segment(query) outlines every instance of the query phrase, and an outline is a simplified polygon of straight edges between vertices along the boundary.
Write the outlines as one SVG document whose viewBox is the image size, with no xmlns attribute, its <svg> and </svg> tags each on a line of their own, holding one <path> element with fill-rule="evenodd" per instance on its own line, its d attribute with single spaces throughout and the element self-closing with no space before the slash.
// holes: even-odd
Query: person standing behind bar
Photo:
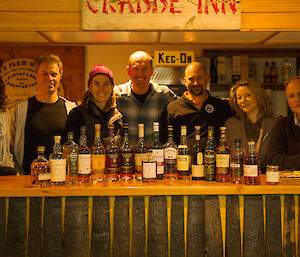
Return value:
<svg viewBox="0 0 300 257">
<path fill-rule="evenodd" d="M 116 108 L 116 97 L 113 90 L 114 84 L 113 74 L 111 70 L 100 64 L 98 64 L 92 68 L 89 74 L 88 89 L 85 93 L 81 104 L 70 112 L 66 125 L 66 131 L 70 131 L 74 132 L 74 141 L 79 143 L 80 131 L 80 126 L 86 126 L 87 130 L 87 141 L 88 147 L 91 147 L 94 141 L 95 134 L 94 125 L 98 123 L 101 124 L 101 138 L 102 142 L 106 147 L 108 138 L 108 125 L 114 124 L 114 134 L 119 136 L 122 125 L 122 115 Z"/>
<path fill-rule="evenodd" d="M 154 70 L 152 62 L 152 58 L 147 52 L 141 51 L 137 51 L 129 56 L 129 63 L 127 67 L 127 72 L 131 80 L 123 84 L 119 85 L 114 88 L 117 96 L 117 105 L 119 110 L 123 115 L 124 123 L 127 123 L 129 127 L 129 140 L 133 145 L 137 142 L 138 134 L 138 124 L 141 123 L 145 125 L 145 141 L 147 145 L 152 141 L 153 122 L 160 121 L 163 112 L 167 104 L 177 96 L 166 86 L 162 86 L 150 81 L 152 75 Z"/>
<path fill-rule="evenodd" d="M 287 170 L 300 169 L 300 77 L 298 76 L 291 79 L 285 83 L 285 91 L 288 104 L 292 113 L 287 117 L 280 119 L 277 123 L 273 130 L 270 134 L 270 143 L 267 150 L 267 164 L 279 166 L 280 170 Z"/>
<path fill-rule="evenodd" d="M 20 173 L 26 174 L 30 174 L 30 166 L 32 162 L 36 157 L 37 153 L 37 146 L 41 145 L 45 146 L 45 154 L 48 159 L 53 147 L 53 139 L 55 135 L 63 135 L 68 114 L 72 108 L 76 107 L 76 104 L 58 96 L 58 89 L 63 71 L 63 65 L 59 57 L 51 54 L 52 55 L 42 56 L 35 59 L 35 64 L 37 84 L 38 90 L 36 95 L 16 105 L 13 120 L 14 148 L 14 152 L 18 166 L 21 167 Z"/>
<path fill-rule="evenodd" d="M 239 138 L 241 141 L 241 147 L 248 152 L 248 139 L 254 139 L 256 143 L 256 151 L 261 158 L 261 168 L 263 173 L 265 172 L 266 158 L 266 152 L 270 139 L 269 134 L 278 120 L 268 115 L 268 106 L 270 106 L 270 99 L 260 84 L 254 81 L 241 80 L 230 88 L 230 104 L 236 112 L 236 115 L 226 120 L 225 125 L 227 128 L 227 144 L 232 150 L 234 147 L 234 140 Z"/>
<path fill-rule="evenodd" d="M 174 127 L 174 139 L 177 145 L 180 143 L 180 126 L 184 125 L 187 126 L 187 130 L 188 146 L 193 146 L 194 132 L 195 125 L 201 126 L 201 144 L 203 145 L 207 136 L 208 126 L 214 126 L 215 140 L 218 144 L 220 132 L 220 128 L 224 123 L 227 118 L 233 116 L 234 114 L 229 105 L 226 101 L 214 97 L 206 90 L 209 79 L 205 66 L 201 63 L 197 62 L 192 62 L 186 67 L 184 80 L 187 91 L 183 93 L 183 95 L 168 105 L 167 108 L 166 118 L 163 120 Z M 167 124 L 163 125 L 167 127 Z"/>
</svg>

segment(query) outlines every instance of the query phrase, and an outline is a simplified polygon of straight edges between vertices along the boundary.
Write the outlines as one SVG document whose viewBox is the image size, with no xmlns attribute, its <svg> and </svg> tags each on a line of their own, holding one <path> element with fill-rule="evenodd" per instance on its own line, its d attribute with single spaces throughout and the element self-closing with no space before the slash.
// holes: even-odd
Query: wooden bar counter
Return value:
<svg viewBox="0 0 300 257">
<path fill-rule="evenodd" d="M 267 185 L 263 175 L 261 185 L 252 186 L 200 181 L 175 181 L 171 183 L 165 180 L 152 183 L 133 182 L 89 183 L 77 185 L 51 186 L 42 188 L 32 187 L 29 176 L 0 176 L 0 256 L 10 257 L 45 256 L 53 257 L 58 256 L 86 257 L 95 256 L 146 256 L 153 257 L 174 256 L 179 257 L 192 256 L 230 256 L 234 257 L 245 256 L 298 256 L 299 234 L 299 199 L 300 187 L 297 183 L 291 184 Z"/>
</svg>

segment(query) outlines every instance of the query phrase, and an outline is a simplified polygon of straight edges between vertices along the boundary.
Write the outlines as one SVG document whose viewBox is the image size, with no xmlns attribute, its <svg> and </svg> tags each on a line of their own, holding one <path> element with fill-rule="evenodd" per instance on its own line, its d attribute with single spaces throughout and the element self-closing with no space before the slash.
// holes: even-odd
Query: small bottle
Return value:
<svg viewBox="0 0 300 257">
<path fill-rule="evenodd" d="M 150 161 L 156 161 L 157 165 L 157 179 L 160 180 L 164 178 L 164 154 L 163 145 L 160 143 L 159 138 L 159 124 L 158 122 L 154 122 L 153 125 L 153 137 L 152 142 L 150 148 L 151 155 L 150 157 Z"/>
<path fill-rule="evenodd" d="M 264 73 L 264 83 L 270 83 L 271 81 L 271 70 L 269 66 L 269 63 L 267 62 L 265 62 Z"/>
<path fill-rule="evenodd" d="M 120 172 L 121 159 L 120 158 L 120 150 L 114 137 L 114 125 L 112 124 L 108 126 L 109 132 L 109 140 L 106 149 L 106 179 L 109 181 L 114 181 L 118 180 L 118 179 Z"/>
<path fill-rule="evenodd" d="M 138 124 L 138 141 L 134 148 L 134 154 L 135 172 L 135 176 L 136 180 L 142 180 L 142 162 L 147 160 L 147 156 L 148 148 L 145 143 L 144 140 L 144 124 Z"/>
<path fill-rule="evenodd" d="M 281 68 L 282 74 L 282 82 L 285 82 L 289 80 L 291 75 L 291 63 L 288 62 L 288 58 L 286 56 L 284 59 L 284 63 L 282 65 L 282 70 Z"/>
<path fill-rule="evenodd" d="M 204 152 L 204 158 L 205 180 L 208 181 L 215 181 L 216 179 L 216 154 L 215 152 L 216 144 L 214 140 L 214 127 L 212 126 L 208 126 L 208 137 Z"/>
<path fill-rule="evenodd" d="M 277 83 L 278 69 L 276 65 L 275 67 L 275 62 L 272 62 L 271 73 L 271 82 L 273 83 Z"/>
<path fill-rule="evenodd" d="M 220 138 L 219 147 L 217 147 L 216 152 L 216 181 L 221 182 L 225 182 L 229 181 L 230 160 L 230 149 L 226 144 L 226 127 L 220 127 Z"/>
<path fill-rule="evenodd" d="M 121 148 L 121 165 L 120 178 L 125 181 L 130 180 L 133 178 L 134 157 L 133 150 L 129 142 L 128 131 L 128 124 L 124 124 L 123 127 L 124 134 L 123 138 L 123 142 Z"/>
<path fill-rule="evenodd" d="M 280 175 L 279 174 L 279 166 L 275 166 L 267 165 L 266 168 L 266 182 L 267 184 L 271 184 L 274 185 L 279 184 Z"/>
<path fill-rule="evenodd" d="M 77 182 L 78 168 L 78 146 L 73 140 L 73 132 L 68 132 L 67 137 L 68 139 L 66 143 L 64 144 L 63 145 L 63 152 L 65 156 L 67 163 L 67 183 L 75 183 Z"/>
<path fill-rule="evenodd" d="M 242 184 L 243 182 L 243 167 L 244 153 L 245 155 L 244 149 L 241 148 L 241 139 L 236 139 L 234 140 L 235 144 L 234 148 L 232 151 L 230 163 L 230 179 L 232 183 L 238 184 Z"/>
<path fill-rule="evenodd" d="M 176 179 L 177 175 L 176 174 L 176 162 L 177 146 L 174 141 L 173 138 L 173 127 L 174 126 L 170 125 L 168 127 L 168 140 L 164 145 L 164 156 L 165 174 L 165 178 L 173 180 Z"/>
<path fill-rule="evenodd" d="M 215 84 L 217 83 L 217 72 L 216 61 L 216 57 L 211 57 L 210 60 L 211 60 L 210 67 L 210 83 Z"/>
<path fill-rule="evenodd" d="M 38 154 L 36 159 L 34 159 L 31 165 L 31 178 L 32 184 L 38 186 L 45 187 L 50 180 L 51 176 L 50 171 L 50 167 L 49 162 L 45 157 L 45 146 L 38 146 L 37 149 L 37 154 Z"/>
<path fill-rule="evenodd" d="M 181 126 L 181 136 L 180 145 L 178 146 L 177 153 L 177 171 L 178 179 L 186 179 L 186 180 L 190 179 L 190 153 L 188 147 L 186 143 L 186 138 L 187 130 L 186 126 Z"/>
<path fill-rule="evenodd" d="M 53 153 L 51 153 L 49 159 L 50 165 L 51 179 L 51 183 L 55 185 L 64 185 L 66 181 L 66 160 L 62 151 L 61 142 L 60 144 L 61 138 L 61 136 L 54 136 L 54 140 Z"/>
<path fill-rule="evenodd" d="M 91 178 L 91 154 L 90 150 L 87 145 L 86 128 L 86 126 L 81 126 L 80 129 L 79 147 L 78 154 L 78 181 L 81 182 L 89 182 Z"/>
<path fill-rule="evenodd" d="M 105 177 L 105 153 L 106 155 L 105 149 L 101 141 L 100 133 L 101 129 L 101 124 L 96 124 L 94 125 L 95 131 L 95 137 L 92 147 L 91 145 L 91 150 L 92 170 L 92 181 L 96 183 L 99 182 L 104 181 Z"/>
<path fill-rule="evenodd" d="M 256 68 L 254 63 L 253 62 L 250 66 L 249 71 L 249 79 L 257 80 L 256 79 Z"/>
<path fill-rule="evenodd" d="M 257 154 L 255 150 L 255 142 L 252 138 L 248 142 L 248 152 L 244 158 L 244 180 L 245 184 L 250 185 L 256 185 L 260 184 L 260 175 L 261 171 L 260 168 L 260 158 Z"/>
<path fill-rule="evenodd" d="M 195 144 L 192 148 L 191 152 L 192 156 L 192 180 L 204 180 L 205 176 L 204 170 L 203 155 L 203 150 L 200 144 L 201 135 L 200 134 L 200 126 L 195 126 Z"/>
</svg>

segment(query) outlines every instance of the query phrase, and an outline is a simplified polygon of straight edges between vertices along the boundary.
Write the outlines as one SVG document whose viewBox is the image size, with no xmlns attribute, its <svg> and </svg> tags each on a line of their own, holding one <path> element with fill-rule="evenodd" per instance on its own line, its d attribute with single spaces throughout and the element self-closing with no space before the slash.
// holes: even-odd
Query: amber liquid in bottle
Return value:
<svg viewBox="0 0 300 257">
<path fill-rule="evenodd" d="M 133 178 L 134 157 L 133 150 L 129 142 L 128 133 L 128 124 L 124 124 L 123 126 L 124 134 L 123 142 L 121 148 L 121 165 L 120 178 L 125 181 L 130 180 Z"/>
<path fill-rule="evenodd" d="M 172 180 L 176 179 L 177 175 L 176 174 L 176 162 L 177 146 L 174 141 L 173 138 L 173 126 L 169 125 L 168 128 L 168 140 L 164 145 L 164 158 L 165 174 L 165 178 Z"/>
<path fill-rule="evenodd" d="M 186 126 L 181 126 L 181 136 L 180 145 L 178 146 L 177 153 L 177 171 L 178 179 L 183 179 L 187 180 L 190 179 L 190 152 L 186 143 L 186 132 L 187 134 L 186 128 L 187 130 Z"/>
<path fill-rule="evenodd" d="M 209 126 L 208 129 L 208 137 L 204 152 L 205 178 L 206 181 L 215 181 L 216 179 L 216 163 L 215 144 L 216 146 L 214 139 L 214 128 L 213 126 Z"/>
<path fill-rule="evenodd" d="M 148 148 L 145 143 L 144 140 L 144 124 L 138 124 L 138 141 L 134 148 L 134 153 L 135 173 L 135 179 L 139 181 L 143 180 L 142 179 L 142 167 L 143 161 L 147 161 L 148 160 L 148 156 L 147 151 L 148 153 Z"/>
<path fill-rule="evenodd" d="M 244 154 L 245 154 L 243 149 L 241 147 L 241 139 L 235 139 L 235 146 L 233 150 L 232 151 L 230 163 L 230 179 L 232 183 L 238 184 L 242 184 L 243 182 L 243 168 Z"/>
<path fill-rule="evenodd" d="M 51 176 L 50 171 L 50 167 L 49 162 L 45 157 L 45 147 L 43 146 L 38 146 L 37 149 L 38 157 L 32 162 L 31 167 L 31 180 L 33 185 L 42 187 L 46 187 L 49 181 Z"/>
<path fill-rule="evenodd" d="M 230 149 L 226 144 L 226 128 L 221 126 L 220 131 L 220 141 L 219 146 L 216 150 L 216 181 L 221 182 L 225 182 L 229 181 L 230 158 Z"/>
<path fill-rule="evenodd" d="M 90 150 L 87 145 L 86 130 L 86 128 L 87 127 L 83 126 L 79 128 L 81 133 L 79 141 L 78 160 L 78 181 L 81 182 L 90 182 L 91 176 L 91 154 Z"/>
<path fill-rule="evenodd" d="M 70 183 L 76 183 L 78 178 L 77 179 L 78 173 L 78 146 L 73 140 L 73 132 L 68 132 L 68 141 L 64 144 L 63 145 L 63 152 L 65 156 L 67 163 L 67 182 Z"/>
<path fill-rule="evenodd" d="M 192 149 L 192 180 L 204 180 L 205 176 L 204 169 L 203 154 L 203 150 L 200 144 L 200 137 L 201 139 L 200 132 L 200 126 L 195 126 L 195 140 L 196 142 Z"/>
<path fill-rule="evenodd" d="M 260 184 L 260 172 L 261 174 L 260 165 L 260 158 L 258 154 L 256 153 L 255 148 L 255 141 L 253 140 L 249 140 L 248 143 L 248 152 L 244 158 L 244 180 L 245 184 L 250 185 L 256 185 Z"/>
</svg>

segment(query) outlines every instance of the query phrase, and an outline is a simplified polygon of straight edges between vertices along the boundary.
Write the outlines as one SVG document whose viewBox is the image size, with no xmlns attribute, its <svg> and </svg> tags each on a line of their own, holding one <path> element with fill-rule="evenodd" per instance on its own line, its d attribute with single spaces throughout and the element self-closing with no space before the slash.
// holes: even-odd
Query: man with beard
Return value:
<svg viewBox="0 0 300 257">
<path fill-rule="evenodd" d="M 185 70 L 185 75 L 184 79 L 187 90 L 182 96 L 169 104 L 166 109 L 167 113 L 166 114 L 165 122 L 174 126 L 174 140 L 178 145 L 180 142 L 180 126 L 187 126 L 187 131 L 188 145 L 192 147 L 194 136 L 194 129 L 196 125 L 201 126 L 201 139 L 202 145 L 206 141 L 208 126 L 214 126 L 215 140 L 218 144 L 220 132 L 220 128 L 224 123 L 226 119 L 234 115 L 234 114 L 227 102 L 214 97 L 206 90 L 209 79 L 205 66 L 202 63 L 194 62 L 188 65 Z M 164 124 L 165 127 L 168 124 Z"/>
</svg>

